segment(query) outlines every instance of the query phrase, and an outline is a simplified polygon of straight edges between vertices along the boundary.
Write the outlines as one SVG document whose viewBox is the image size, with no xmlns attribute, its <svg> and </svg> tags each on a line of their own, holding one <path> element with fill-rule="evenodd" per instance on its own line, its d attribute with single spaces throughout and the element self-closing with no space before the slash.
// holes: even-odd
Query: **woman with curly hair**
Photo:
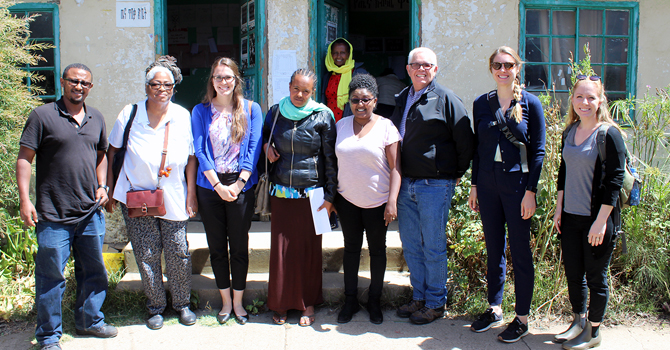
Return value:
<svg viewBox="0 0 670 350">
<path fill-rule="evenodd" d="M 337 136 L 335 150 L 338 161 L 338 195 L 335 200 L 335 206 L 339 214 L 344 238 L 344 253 L 343 262 L 346 301 L 338 316 L 338 323 L 348 323 L 360 308 L 357 295 L 359 262 L 364 233 L 367 237 L 370 259 L 370 284 L 368 294 L 368 310 L 371 323 L 380 324 L 384 321 L 380 303 L 384 276 L 386 268 L 386 236 L 388 224 L 397 218 L 397 199 L 400 187 L 399 155 L 400 133 L 391 121 L 374 113 L 378 96 L 378 87 L 374 77 L 368 74 L 355 75 L 349 86 L 349 100 L 354 115 L 345 117 L 337 123 Z"/>
<path fill-rule="evenodd" d="M 201 215 L 207 238 L 210 254 L 210 260 L 223 305 L 217 317 L 219 323 L 224 323 L 234 314 L 238 323 L 245 324 L 249 318 L 242 302 L 249 262 L 248 253 L 248 234 L 254 209 L 255 196 L 253 187 L 258 181 L 256 165 L 261 151 L 261 136 L 263 121 L 263 116 L 259 105 L 243 98 L 243 81 L 235 61 L 225 57 L 220 57 L 215 60 L 210 73 L 203 102 L 193 109 L 192 129 L 194 138 L 195 154 L 199 161 L 199 167 L 197 177 L 197 192 Z M 231 274 L 233 288 L 231 297 Z"/>
<path fill-rule="evenodd" d="M 188 219 L 194 216 L 197 210 L 196 189 L 196 171 L 197 163 L 193 148 L 190 113 L 182 107 L 171 102 L 175 85 L 182 81 L 182 76 L 174 58 L 170 56 L 162 56 L 145 70 L 145 91 L 148 98 L 133 105 L 127 105 L 119 114 L 109 137 L 108 159 L 113 160 L 115 155 L 124 145 L 124 131 L 129 127 L 127 146 L 122 167 L 117 179 L 113 179 L 112 166 L 108 171 L 108 185 L 113 196 L 105 207 L 111 213 L 119 201 L 140 273 L 147 301 L 149 316 L 146 322 L 149 329 L 160 329 L 163 325 L 163 313 L 167 304 L 161 262 L 161 253 L 165 255 L 166 273 L 172 298 L 172 308 L 179 313 L 179 321 L 185 325 L 194 325 L 197 317 L 189 308 L 191 285 L 191 263 L 186 234 Z M 163 189 L 166 214 L 162 216 L 129 217 L 125 194 L 132 190 L 152 190 L 158 188 Z M 163 149 L 167 140 L 167 151 L 163 165 Z"/>
</svg>

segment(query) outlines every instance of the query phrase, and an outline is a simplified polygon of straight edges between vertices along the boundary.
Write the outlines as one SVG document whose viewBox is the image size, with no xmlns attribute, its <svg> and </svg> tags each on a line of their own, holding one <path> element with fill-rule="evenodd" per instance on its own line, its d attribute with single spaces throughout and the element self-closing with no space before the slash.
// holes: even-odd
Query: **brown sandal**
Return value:
<svg viewBox="0 0 670 350">
<path fill-rule="evenodd" d="M 282 325 L 286 323 L 287 317 L 287 313 L 280 314 L 280 313 L 275 311 L 272 318 L 273 322 L 278 325 Z"/>
<path fill-rule="evenodd" d="M 300 317 L 299 325 L 303 327 L 307 327 L 312 325 L 315 321 L 315 317 L 313 313 L 312 315 L 304 315 Z"/>
</svg>

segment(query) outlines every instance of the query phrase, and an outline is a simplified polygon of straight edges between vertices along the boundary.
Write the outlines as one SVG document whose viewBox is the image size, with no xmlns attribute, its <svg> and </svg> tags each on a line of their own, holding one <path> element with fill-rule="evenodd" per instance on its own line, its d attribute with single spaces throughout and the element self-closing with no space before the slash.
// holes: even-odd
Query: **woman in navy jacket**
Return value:
<svg viewBox="0 0 670 350">
<path fill-rule="evenodd" d="M 211 264 L 222 299 L 223 306 L 216 319 L 221 323 L 225 323 L 233 313 L 240 324 L 246 323 L 248 316 L 242 304 L 242 300 L 248 268 L 248 234 L 254 212 L 255 195 L 252 187 L 259 181 L 256 166 L 260 154 L 263 118 L 261 109 L 258 104 L 243 98 L 243 82 L 236 63 L 231 58 L 217 58 L 212 66 L 207 85 L 207 92 L 203 102 L 195 107 L 192 113 L 192 126 L 195 154 L 199 162 L 197 178 L 197 192 L 202 221 L 206 232 L 210 253 Z M 231 300 L 231 275 L 233 292 Z M 230 245 L 230 258 L 227 252 Z"/>
<path fill-rule="evenodd" d="M 515 342 L 528 333 L 527 317 L 529 312 L 534 286 L 534 270 L 532 254 L 530 247 L 530 220 L 536 209 L 535 195 L 545 153 L 545 124 L 543 110 L 538 98 L 522 89 L 518 77 L 523 63 L 517 53 L 509 47 L 501 46 L 489 57 L 489 69 L 497 85 L 497 89 L 476 99 L 473 106 L 475 136 L 477 140 L 472 172 L 472 186 L 468 203 L 472 210 L 480 211 L 485 237 L 488 258 L 487 265 L 488 300 L 490 307 L 470 326 L 473 331 L 482 332 L 504 321 L 501 308 L 506 272 L 506 240 L 505 223 L 513 261 L 516 301 L 516 317 L 497 338 L 504 342 Z M 502 130 L 507 130 L 515 138 L 510 140 Z"/>
<path fill-rule="evenodd" d="M 555 342 L 563 342 L 563 349 L 587 349 L 600 345 L 601 337 L 599 330 L 608 302 L 609 291 L 607 279 L 609 265 L 615 245 L 620 219 L 619 192 L 623 185 L 626 151 L 621 129 L 610 117 L 602 82 L 598 76 L 577 75 L 577 81 L 573 87 L 561 151 L 561 162 L 558 175 L 556 211 L 554 217 L 554 224 L 561 237 L 561 245 L 569 296 L 574 314 L 573 322 L 566 331 L 553 337 Z M 606 132 L 604 141 L 606 160 L 603 168 L 598 149 L 598 131 L 604 128 Z M 587 295 L 590 295 L 587 318 Z"/>
</svg>

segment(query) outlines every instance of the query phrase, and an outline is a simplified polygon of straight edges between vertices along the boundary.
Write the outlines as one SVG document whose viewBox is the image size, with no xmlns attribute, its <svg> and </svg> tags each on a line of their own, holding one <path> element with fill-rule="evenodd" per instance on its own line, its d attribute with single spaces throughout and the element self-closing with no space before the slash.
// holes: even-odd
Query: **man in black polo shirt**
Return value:
<svg viewBox="0 0 670 350">
<path fill-rule="evenodd" d="M 107 161 L 105 154 L 107 147 L 106 128 L 104 119 L 100 112 L 84 102 L 92 86 L 92 74 L 88 67 L 78 63 L 67 66 L 60 81 L 64 92 L 60 100 L 36 108 L 29 116 L 22 134 L 16 168 L 20 200 L 20 215 L 26 225 L 35 226 L 38 243 L 35 272 L 37 321 L 36 338 L 42 349 L 60 349 L 59 340 L 62 335 L 62 313 L 61 306 L 65 285 L 64 269 L 69 258 L 71 249 L 75 260 L 75 275 L 77 283 L 77 298 L 75 308 L 75 325 L 77 334 L 101 337 L 115 337 L 118 329 L 104 323 L 104 316 L 100 310 L 106 296 L 108 280 L 102 256 L 102 248 L 105 231 L 105 220 L 101 208 L 108 200 L 106 183 Z M 32 161 L 36 155 L 36 207 L 30 202 L 29 189 Z"/>
</svg>

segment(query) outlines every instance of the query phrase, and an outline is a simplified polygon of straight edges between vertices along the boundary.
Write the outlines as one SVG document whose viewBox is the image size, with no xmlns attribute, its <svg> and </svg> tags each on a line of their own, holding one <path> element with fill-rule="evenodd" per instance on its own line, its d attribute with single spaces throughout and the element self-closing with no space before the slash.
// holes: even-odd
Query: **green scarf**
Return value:
<svg viewBox="0 0 670 350">
<path fill-rule="evenodd" d="M 337 39 L 335 40 L 329 45 L 327 54 L 325 59 L 325 63 L 327 70 L 334 73 L 341 74 L 341 77 L 338 85 L 337 94 L 337 104 L 338 108 L 343 110 L 345 105 L 348 101 L 349 97 L 349 85 L 351 81 L 353 70 L 355 66 L 355 62 L 353 59 L 353 47 L 345 38 L 338 38 L 344 40 L 349 46 L 350 54 L 348 60 L 340 67 L 336 66 L 332 57 L 331 50 L 332 45 Z"/>
<path fill-rule="evenodd" d="M 326 105 L 319 103 L 315 101 L 310 98 L 305 106 L 298 108 L 291 101 L 288 96 L 281 99 L 279 103 L 280 112 L 284 117 L 293 121 L 298 121 L 303 119 L 311 114 L 316 111 L 327 111 L 334 120 L 333 112 Z"/>
</svg>

